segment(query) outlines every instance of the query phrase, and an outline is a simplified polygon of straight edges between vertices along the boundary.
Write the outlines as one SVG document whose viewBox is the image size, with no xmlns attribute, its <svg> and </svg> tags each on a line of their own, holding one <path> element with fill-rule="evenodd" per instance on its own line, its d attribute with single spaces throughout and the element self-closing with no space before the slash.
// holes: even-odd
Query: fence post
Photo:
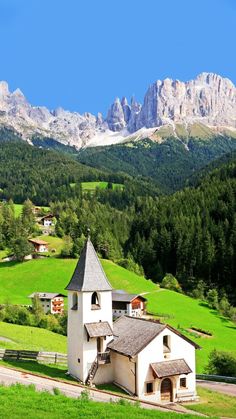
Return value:
<svg viewBox="0 0 236 419">
<path fill-rule="evenodd" d="M 57 351 L 55 354 L 55 364 L 57 364 Z"/>
</svg>

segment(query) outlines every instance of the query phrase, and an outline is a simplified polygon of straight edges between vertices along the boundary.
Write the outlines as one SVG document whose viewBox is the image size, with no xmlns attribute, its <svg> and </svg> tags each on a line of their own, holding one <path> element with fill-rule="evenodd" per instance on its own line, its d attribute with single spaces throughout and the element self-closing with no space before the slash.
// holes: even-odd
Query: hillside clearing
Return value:
<svg viewBox="0 0 236 419">
<path fill-rule="evenodd" d="M 50 253 L 51 252 L 55 250 L 55 252 L 53 253 L 55 256 L 60 254 L 61 251 L 64 243 L 62 239 L 58 237 L 54 236 L 46 235 L 43 235 L 35 237 L 35 239 L 39 239 L 44 241 L 48 243 L 49 244 L 48 248 Z"/>
<path fill-rule="evenodd" d="M 6 340 L 1 340 L 0 345 L 1 348 L 14 349 L 30 350 L 41 351 L 50 351 L 57 352 L 66 353 L 67 350 L 66 343 L 67 340 L 65 336 L 52 332 L 48 330 L 34 327 L 11 324 L 3 322 L 0 322 L 0 336 Z"/>
<path fill-rule="evenodd" d="M 208 361 L 208 355 L 213 349 L 229 351 L 236 356 L 236 341 L 235 337 L 236 325 L 218 314 L 215 310 L 209 309 L 206 303 L 191 298 L 182 294 L 163 289 L 158 289 L 157 285 L 107 260 L 102 260 L 103 267 L 114 289 L 123 289 L 130 293 L 145 293 L 145 297 L 148 301 L 147 309 L 158 318 L 176 328 L 199 344 L 203 348 L 197 351 L 197 372 L 202 373 Z M 30 300 L 26 297 L 30 294 L 37 291 L 58 292 L 66 294 L 65 288 L 71 277 L 77 262 L 75 259 L 45 258 L 47 259 L 35 260 L 23 263 L 15 263 L 13 262 L 0 264 L 0 303 L 4 303 L 8 300 L 11 304 L 30 304 Z M 211 339 L 189 331 L 193 327 L 208 331 L 212 333 Z M 14 340 L 14 334 L 8 335 L 0 331 L 0 335 Z M 58 349 L 52 344 L 52 351 Z M 12 344 L 17 350 L 17 347 Z"/>
<path fill-rule="evenodd" d="M 108 186 L 108 182 L 104 181 L 98 181 L 96 182 L 82 182 L 81 184 L 83 192 L 84 191 L 95 191 L 96 189 L 97 188 L 102 189 L 106 189 Z M 124 184 L 112 183 L 112 189 L 116 189 L 118 188 L 122 189 L 124 188 Z"/>
</svg>

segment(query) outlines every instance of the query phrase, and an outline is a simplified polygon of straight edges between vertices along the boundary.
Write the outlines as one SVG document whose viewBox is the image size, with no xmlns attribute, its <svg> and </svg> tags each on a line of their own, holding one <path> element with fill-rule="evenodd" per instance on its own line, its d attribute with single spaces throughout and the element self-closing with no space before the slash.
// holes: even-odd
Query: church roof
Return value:
<svg viewBox="0 0 236 419">
<path fill-rule="evenodd" d="M 178 331 L 166 324 L 163 324 L 156 321 L 139 318 L 132 317 L 128 316 L 122 316 L 113 323 L 113 331 L 114 339 L 108 344 L 108 348 L 114 351 L 130 357 L 136 356 L 140 352 L 158 335 L 165 329 L 169 329 L 170 330 L 192 345 L 197 349 L 201 347 Z"/>
<path fill-rule="evenodd" d="M 102 291 L 113 290 L 108 280 L 102 267 L 92 243 L 88 237 L 85 245 L 83 249 L 79 260 L 76 266 L 75 270 L 69 283 L 66 288 L 67 290 L 76 291 Z"/>
<path fill-rule="evenodd" d="M 156 322 L 144 320 L 145 319 L 123 316 L 116 320 L 113 324 L 113 330 L 114 340 L 108 344 L 108 348 L 115 351 L 125 355 L 131 357 L 136 355 L 156 337 L 161 331 L 165 329 L 166 325 Z"/>
<path fill-rule="evenodd" d="M 102 322 L 101 320 L 101 322 L 87 323 L 85 323 L 85 327 L 90 338 L 95 337 L 101 337 L 108 336 L 112 336 L 113 334 L 112 330 L 108 322 L 106 321 Z"/>
<path fill-rule="evenodd" d="M 184 359 L 176 359 L 178 360 L 173 360 L 154 363 L 150 364 L 157 378 L 161 378 L 173 376 L 173 375 L 188 374 L 192 372 L 191 368 L 188 365 Z"/>
</svg>

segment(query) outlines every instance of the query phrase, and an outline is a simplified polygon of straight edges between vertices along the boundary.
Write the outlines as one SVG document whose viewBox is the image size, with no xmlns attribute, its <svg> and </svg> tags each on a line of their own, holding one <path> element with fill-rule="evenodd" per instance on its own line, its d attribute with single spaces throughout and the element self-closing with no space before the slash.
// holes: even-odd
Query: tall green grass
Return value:
<svg viewBox="0 0 236 419">
<path fill-rule="evenodd" d="M 46 392 L 36 392 L 34 386 L 25 387 L 19 384 L 8 387 L 0 387 L 0 414 L 3 419 L 17 419 L 25 417 L 29 419 L 39 419 L 47 417 L 51 419 L 73 419 L 84 418 L 111 419 L 122 419 L 126 417 L 130 419 L 158 418 L 167 419 L 177 419 L 181 415 L 174 413 L 167 413 L 156 410 L 146 410 L 134 405 L 132 405 L 122 400 L 117 403 L 110 403 L 94 402 L 82 397 L 79 399 L 73 399 L 67 398 L 58 391 L 55 391 L 53 395 Z M 187 419 L 192 419 L 192 415 L 188 414 L 184 416 Z"/>
</svg>

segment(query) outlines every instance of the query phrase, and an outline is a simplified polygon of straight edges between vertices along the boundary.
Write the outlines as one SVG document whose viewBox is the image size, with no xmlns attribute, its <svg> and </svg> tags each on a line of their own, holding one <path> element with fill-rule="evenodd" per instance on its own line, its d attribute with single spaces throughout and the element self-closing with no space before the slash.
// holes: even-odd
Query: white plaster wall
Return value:
<svg viewBox="0 0 236 419">
<path fill-rule="evenodd" d="M 127 357 L 117 353 L 111 351 L 111 360 L 113 367 L 114 371 L 113 375 L 115 383 L 116 382 L 127 389 L 132 393 L 134 394 L 135 392 L 135 367 L 134 360 L 131 360 Z"/>
<path fill-rule="evenodd" d="M 83 382 L 87 380 L 89 370 L 97 355 L 97 339 L 95 338 L 88 339 L 84 324 L 87 323 L 103 321 L 108 321 L 112 329 L 112 302 L 111 291 L 98 292 L 98 294 L 100 305 L 100 309 L 91 309 L 91 302 L 92 292 L 78 292 L 78 310 L 71 310 L 73 303 L 72 299 L 73 297 L 73 292 L 69 290 L 68 295 L 68 367 L 70 374 L 76 377 Z M 104 350 L 109 341 L 113 339 L 113 336 L 109 336 L 104 342 Z M 79 357 L 80 362 L 77 361 Z"/>
<path fill-rule="evenodd" d="M 187 381 L 187 390 L 179 389 L 179 377 L 171 378 L 173 385 L 173 395 L 175 396 L 178 391 L 196 394 L 195 369 L 195 350 L 194 346 L 190 344 L 170 330 L 166 329 L 158 335 L 138 356 L 138 394 L 140 398 L 147 399 L 153 401 L 160 401 L 160 388 L 161 380 L 154 379 L 150 365 L 152 363 L 165 361 L 163 350 L 163 335 L 170 335 L 171 339 L 171 351 L 166 360 L 183 359 L 185 360 L 193 372 L 185 376 L 185 375 L 180 377 L 186 377 Z M 149 381 L 154 381 L 154 390 L 155 394 L 145 395 L 146 387 L 145 383 Z"/>
<path fill-rule="evenodd" d="M 100 365 L 99 366 L 94 379 L 93 382 L 96 385 L 108 383 L 112 383 L 114 380 L 114 372 L 113 365 L 111 362 L 110 364 Z"/>
</svg>

